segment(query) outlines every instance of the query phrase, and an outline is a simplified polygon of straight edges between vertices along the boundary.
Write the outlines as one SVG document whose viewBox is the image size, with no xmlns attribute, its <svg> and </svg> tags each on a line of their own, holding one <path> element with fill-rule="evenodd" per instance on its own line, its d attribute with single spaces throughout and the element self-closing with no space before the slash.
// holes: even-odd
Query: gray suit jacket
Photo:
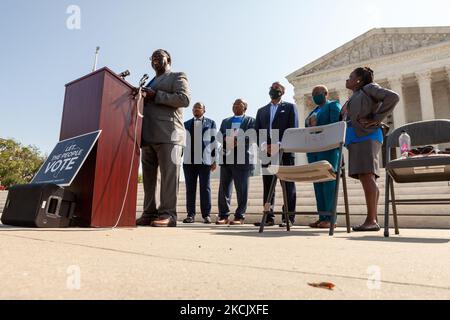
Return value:
<svg viewBox="0 0 450 320">
<path fill-rule="evenodd" d="M 184 108 L 188 107 L 190 102 L 190 91 L 187 78 L 184 73 L 168 72 L 153 79 L 147 86 L 156 91 L 156 95 L 154 99 L 146 99 L 144 106 L 144 116 L 142 128 L 142 138 L 143 144 L 172 144 L 185 146 L 185 131 L 183 119 L 183 112 Z"/>
<path fill-rule="evenodd" d="M 348 120 L 351 120 L 352 127 L 353 127 L 357 136 L 361 137 L 373 133 L 379 127 L 365 128 L 357 121 L 361 118 L 367 118 L 376 120 L 382 122 L 395 107 L 399 101 L 399 95 L 393 91 L 383 88 L 376 83 L 372 83 L 353 93 L 347 104 Z"/>
</svg>

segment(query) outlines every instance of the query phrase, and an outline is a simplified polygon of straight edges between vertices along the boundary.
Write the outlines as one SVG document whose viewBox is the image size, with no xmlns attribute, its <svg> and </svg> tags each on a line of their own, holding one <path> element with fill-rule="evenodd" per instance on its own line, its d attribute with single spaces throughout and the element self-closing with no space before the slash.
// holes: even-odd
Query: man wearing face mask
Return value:
<svg viewBox="0 0 450 320">
<path fill-rule="evenodd" d="M 171 55 L 165 50 L 160 49 L 155 51 L 150 59 L 152 67 L 157 74 L 143 90 L 144 104 L 144 115 L 142 127 L 142 159 L 143 179 L 145 196 L 143 216 L 137 220 L 137 225 L 157 227 L 176 227 L 177 221 L 177 215 L 176 211 L 181 160 L 185 141 L 185 131 L 183 119 L 183 110 L 189 106 L 190 98 L 190 92 L 187 78 L 185 74 L 171 71 Z M 156 208 L 156 191 L 158 166 L 161 174 L 160 207 Z"/>
<path fill-rule="evenodd" d="M 257 111 L 255 127 L 258 135 L 258 145 L 262 153 L 263 180 L 264 190 L 264 206 L 268 198 L 269 190 L 274 176 L 269 174 L 266 169 L 268 168 L 274 158 L 277 158 L 279 151 L 279 147 L 286 130 L 290 128 L 298 128 L 298 119 L 297 108 L 294 104 L 282 101 L 282 98 L 285 92 L 285 88 L 278 82 L 274 82 L 270 88 L 269 95 L 272 102 Z M 296 190 L 295 183 L 289 182 L 286 184 L 288 203 L 288 212 L 296 212 Z M 289 166 L 295 165 L 295 155 L 290 153 L 284 153 L 282 161 L 282 165 Z M 274 214 L 268 214 L 265 224 L 267 227 L 275 225 Z M 275 195 L 270 201 L 270 208 L 273 213 Z M 292 224 L 295 222 L 295 215 L 291 215 L 289 219 Z M 283 215 L 283 222 L 279 227 L 284 227 L 286 223 Z M 257 227 L 261 223 L 255 223 Z"/>
<path fill-rule="evenodd" d="M 328 88 L 322 85 L 319 85 L 314 88 L 312 92 L 312 97 L 313 101 L 316 106 L 314 110 L 309 114 L 305 121 L 305 127 L 309 127 L 322 126 L 334 123 L 339 122 L 340 118 L 341 106 L 338 101 L 332 101 L 328 100 Z M 315 183 L 314 185 L 317 208 L 319 215 L 319 220 L 309 225 L 312 228 L 325 229 L 329 229 L 331 223 L 336 223 L 336 221 L 331 222 L 331 216 L 327 214 L 331 213 L 335 191 L 336 181 L 331 181 L 324 183 Z M 327 151 L 307 154 L 308 162 L 313 163 L 325 160 L 329 162 L 333 166 L 333 170 L 337 171 L 339 156 L 339 149 L 335 149 Z"/>
</svg>

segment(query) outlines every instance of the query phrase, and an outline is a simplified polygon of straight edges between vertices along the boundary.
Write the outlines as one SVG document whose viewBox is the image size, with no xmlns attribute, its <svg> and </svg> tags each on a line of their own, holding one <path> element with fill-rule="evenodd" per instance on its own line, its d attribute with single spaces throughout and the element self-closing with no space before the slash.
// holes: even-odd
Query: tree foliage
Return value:
<svg viewBox="0 0 450 320">
<path fill-rule="evenodd" d="M 25 184 L 30 182 L 43 163 L 45 159 L 36 146 L 24 146 L 18 142 L 12 139 L 4 139 L 0 138 L 0 184 L 7 187 L 18 184 Z"/>
</svg>

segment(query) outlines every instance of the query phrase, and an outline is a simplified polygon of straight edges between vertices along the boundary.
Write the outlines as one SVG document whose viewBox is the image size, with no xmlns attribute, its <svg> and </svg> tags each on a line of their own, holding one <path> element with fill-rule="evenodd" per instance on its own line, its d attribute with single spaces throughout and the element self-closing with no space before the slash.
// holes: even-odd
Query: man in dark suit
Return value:
<svg viewBox="0 0 450 320">
<path fill-rule="evenodd" d="M 256 146 L 255 119 L 245 115 L 248 105 L 243 99 L 237 99 L 233 105 L 234 116 L 223 120 L 220 130 L 220 135 L 224 141 L 222 145 L 222 158 L 220 174 L 220 181 L 218 205 L 219 207 L 219 217 L 216 225 L 240 225 L 244 224 L 248 198 L 249 179 L 254 169 L 254 150 L 253 146 Z M 229 222 L 231 194 L 233 181 L 236 190 L 238 205 L 233 221 Z"/>
<path fill-rule="evenodd" d="M 262 153 L 263 180 L 264 190 L 264 205 L 266 204 L 270 187 L 274 176 L 269 174 L 266 170 L 274 158 L 277 159 L 279 152 L 279 147 L 286 130 L 290 128 L 298 128 L 298 120 L 297 109 L 295 105 L 281 100 L 285 92 L 285 88 L 278 82 L 274 82 L 271 87 L 269 94 L 271 99 L 270 103 L 257 111 L 255 127 L 258 134 L 258 144 Z M 295 212 L 296 208 L 296 190 L 295 183 L 286 183 L 288 203 L 288 212 Z M 288 166 L 295 165 L 295 155 L 290 153 L 284 153 L 282 161 L 282 165 Z M 274 226 L 274 214 L 268 214 L 266 222 L 266 226 Z M 274 207 L 274 196 L 270 201 L 271 207 L 270 209 L 273 213 Z M 295 214 L 288 217 L 292 224 L 295 222 Z M 285 226 L 284 215 L 283 222 L 280 226 Z M 259 226 L 260 222 L 254 225 Z"/>
<path fill-rule="evenodd" d="M 205 224 L 211 224 L 211 220 L 210 216 L 211 210 L 211 191 L 210 180 L 211 172 L 216 170 L 217 166 L 215 160 L 215 141 L 217 132 L 216 123 L 212 120 L 205 117 L 206 108 L 203 103 L 198 102 L 193 107 L 193 113 L 194 117 L 190 120 L 184 123 L 185 128 L 187 132 L 186 147 L 184 155 L 184 160 L 183 169 L 185 177 L 186 191 L 186 207 L 188 216 L 182 223 L 190 224 L 195 222 L 197 181 L 199 180 L 200 184 L 200 200 L 202 217 Z"/>
<path fill-rule="evenodd" d="M 145 196 L 143 216 L 136 221 L 137 225 L 157 227 L 176 227 L 177 221 L 177 202 L 179 178 L 183 149 L 185 142 L 185 129 L 183 123 L 183 110 L 189 106 L 190 98 L 189 84 L 185 73 L 171 72 L 171 56 L 166 50 L 158 49 L 151 56 L 151 65 L 157 74 L 143 90 L 144 104 L 144 116 L 142 126 L 142 160 L 143 180 Z M 156 208 L 156 191 L 158 166 L 161 174 L 160 207 Z"/>
</svg>

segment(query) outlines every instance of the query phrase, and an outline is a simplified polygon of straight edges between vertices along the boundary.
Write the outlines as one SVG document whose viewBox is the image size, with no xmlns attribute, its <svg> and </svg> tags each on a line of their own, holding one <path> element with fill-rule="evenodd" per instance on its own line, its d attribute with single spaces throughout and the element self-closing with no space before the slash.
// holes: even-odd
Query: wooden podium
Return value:
<svg viewBox="0 0 450 320">
<path fill-rule="evenodd" d="M 114 226 L 119 217 L 124 199 L 125 205 L 118 227 L 135 227 L 136 217 L 138 174 L 140 158 L 141 127 L 142 123 L 141 118 L 137 119 L 136 101 L 131 98 L 132 87 L 113 72 L 107 68 L 102 68 L 66 85 L 65 97 L 60 136 L 60 141 L 98 130 L 102 130 L 98 141 L 71 186 L 66 188 L 77 195 L 77 207 L 75 211 L 75 226 L 101 228 Z M 127 196 L 125 197 L 130 169 L 131 177 Z M 137 134 L 136 147 L 134 144 L 137 124 Z M 135 146 L 135 151 L 133 160 L 133 150 Z"/>
</svg>

